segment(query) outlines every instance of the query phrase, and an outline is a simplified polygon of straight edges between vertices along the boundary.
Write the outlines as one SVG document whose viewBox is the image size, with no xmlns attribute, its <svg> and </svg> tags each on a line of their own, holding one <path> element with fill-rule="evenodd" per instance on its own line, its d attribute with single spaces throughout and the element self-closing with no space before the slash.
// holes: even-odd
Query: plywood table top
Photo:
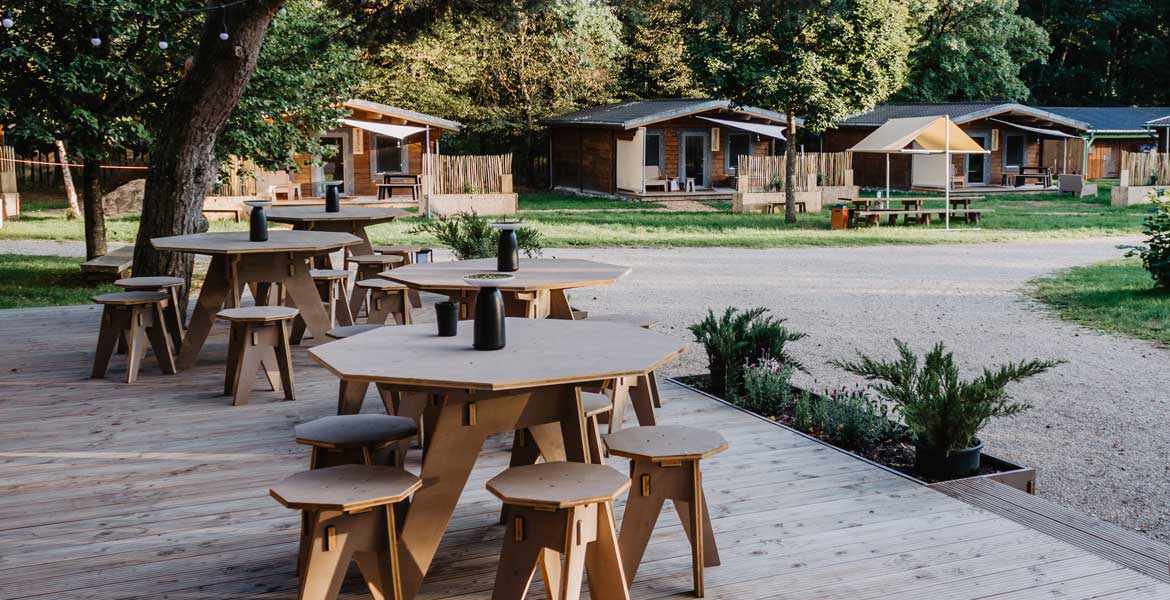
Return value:
<svg viewBox="0 0 1170 600">
<path fill-rule="evenodd" d="M 519 270 L 511 273 L 515 277 L 499 289 L 515 291 L 527 291 L 576 288 L 600 285 L 610 285 L 630 271 L 629 267 L 579 259 L 527 259 L 521 258 Z M 497 258 L 414 264 L 383 272 L 379 276 L 417 288 L 428 290 L 476 289 L 476 287 L 466 283 L 463 279 L 467 274 L 496 271 Z"/>
<path fill-rule="evenodd" d="M 301 223 L 339 221 L 359 221 L 372 224 L 390 221 L 408 214 L 404 209 L 389 207 L 360 206 L 341 206 L 340 212 L 326 212 L 323 206 L 276 207 L 268 209 L 266 213 L 269 221 L 281 223 Z"/>
<path fill-rule="evenodd" d="M 248 232 L 211 232 L 156 238 L 150 241 L 159 251 L 188 252 L 198 254 L 250 254 L 282 252 L 328 251 L 360 243 L 361 239 L 349 233 L 316 231 L 269 230 L 269 240 L 262 242 L 250 241 Z"/>
<path fill-rule="evenodd" d="M 309 349 L 310 356 L 342 379 L 399 385 L 449 389 L 508 390 L 605 380 L 648 373 L 681 354 L 686 347 L 682 341 L 648 330 L 615 323 L 545 319 L 508 318 L 506 322 L 507 347 L 494 351 L 477 351 L 472 346 L 473 322 L 461 323 L 457 337 L 438 337 L 435 323 L 381 328 Z"/>
</svg>

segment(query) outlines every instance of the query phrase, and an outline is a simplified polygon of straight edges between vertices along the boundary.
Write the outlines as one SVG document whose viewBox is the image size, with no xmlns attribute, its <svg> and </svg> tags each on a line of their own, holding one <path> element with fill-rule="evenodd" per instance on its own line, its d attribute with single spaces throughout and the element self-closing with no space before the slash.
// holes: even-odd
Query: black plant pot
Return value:
<svg viewBox="0 0 1170 600">
<path fill-rule="evenodd" d="M 517 235 L 515 229 L 510 228 L 506 228 L 499 231 L 497 254 L 497 270 L 501 272 L 513 272 L 518 270 L 519 266 L 519 249 Z"/>
<path fill-rule="evenodd" d="M 505 318 L 503 297 L 498 287 L 483 287 L 478 290 L 475 307 L 474 324 L 474 336 L 473 347 L 478 350 L 497 350 L 505 347 Z"/>
<path fill-rule="evenodd" d="M 253 242 L 263 242 L 269 239 L 267 220 L 265 209 L 263 205 L 253 205 L 250 213 L 249 224 L 250 222 L 249 239 Z"/>
<path fill-rule="evenodd" d="M 977 474 L 980 468 L 980 456 L 984 445 L 981 439 L 974 438 L 975 445 L 966 449 L 947 451 L 929 447 L 921 443 L 916 444 L 915 469 L 919 475 L 927 479 L 940 480 L 951 480 L 971 476 Z"/>
<path fill-rule="evenodd" d="M 340 201 L 338 185 L 327 185 L 326 188 L 325 211 L 331 213 L 335 213 L 340 212 Z"/>
<path fill-rule="evenodd" d="M 442 337 L 451 337 L 457 335 L 459 317 L 460 303 L 451 301 L 437 302 L 435 306 L 438 329 L 438 335 Z"/>
</svg>

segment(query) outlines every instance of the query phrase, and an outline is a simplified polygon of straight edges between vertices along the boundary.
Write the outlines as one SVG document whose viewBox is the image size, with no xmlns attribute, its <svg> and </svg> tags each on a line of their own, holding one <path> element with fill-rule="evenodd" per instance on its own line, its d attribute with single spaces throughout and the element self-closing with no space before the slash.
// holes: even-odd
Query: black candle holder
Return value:
<svg viewBox="0 0 1170 600">
<path fill-rule="evenodd" d="M 473 347 L 478 350 L 498 350 L 504 348 L 506 344 L 505 317 L 503 297 L 499 287 L 502 284 L 512 280 L 514 276 L 497 273 L 481 273 L 465 277 L 465 282 L 479 287 L 475 305 Z"/>
<path fill-rule="evenodd" d="M 340 194 L 339 190 L 340 184 L 326 184 L 325 212 L 334 213 L 340 212 Z"/>
<path fill-rule="evenodd" d="M 490 225 L 499 231 L 497 250 L 497 270 L 501 272 L 513 272 L 519 269 L 519 246 L 516 230 L 524 225 L 520 222 L 509 223 L 501 222 Z"/>
<path fill-rule="evenodd" d="M 265 207 L 271 205 L 272 201 L 260 200 L 244 201 L 244 204 L 252 207 L 249 217 L 249 240 L 253 242 L 263 242 L 269 240 Z"/>
</svg>

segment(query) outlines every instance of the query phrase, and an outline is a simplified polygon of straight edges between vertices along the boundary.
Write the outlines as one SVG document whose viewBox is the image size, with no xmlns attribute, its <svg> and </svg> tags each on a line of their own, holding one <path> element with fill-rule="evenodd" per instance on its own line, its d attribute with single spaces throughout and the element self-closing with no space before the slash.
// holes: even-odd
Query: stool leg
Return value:
<svg viewBox="0 0 1170 600">
<path fill-rule="evenodd" d="M 169 305 L 166 314 L 167 318 L 166 320 L 171 339 L 174 345 L 176 355 L 180 351 L 182 342 L 185 335 L 185 312 L 180 306 L 180 301 L 178 293 L 178 288 L 172 287 L 168 289 L 169 295 Z"/>
<path fill-rule="evenodd" d="M 589 454 L 588 461 L 589 463 L 602 465 L 605 464 L 605 453 L 600 434 L 600 425 L 598 417 L 595 415 L 587 418 L 587 438 Z"/>
<path fill-rule="evenodd" d="M 129 309 L 130 321 L 127 336 L 127 354 L 128 364 L 125 382 L 129 384 L 135 382 L 145 351 L 146 341 L 146 313 L 143 306 L 134 306 Z"/>
<path fill-rule="evenodd" d="M 251 335 L 254 327 L 250 324 L 244 324 L 241 334 L 240 347 L 232 389 L 233 405 L 243 405 L 247 403 L 252 390 L 257 372 L 260 368 L 261 354 L 258 347 L 252 345 Z"/>
<path fill-rule="evenodd" d="M 290 344 L 288 330 L 288 320 L 281 320 L 274 326 L 277 337 L 275 355 L 285 399 L 290 400 L 295 400 L 295 388 Z"/>
<path fill-rule="evenodd" d="M 104 378 L 111 358 L 119 342 L 122 338 L 124 315 L 126 311 L 107 304 L 104 308 L 98 338 L 91 378 L 98 379 Z"/>
<path fill-rule="evenodd" d="M 337 281 L 337 292 L 335 304 L 338 321 L 341 325 L 345 326 L 354 325 L 357 312 L 352 311 L 349 303 L 346 299 L 346 291 L 347 279 Z M 355 286 L 355 292 L 359 289 Z"/>
<path fill-rule="evenodd" d="M 354 317 L 358 316 L 361 312 L 366 300 L 366 290 L 355 285 L 349 295 L 349 310 Z M 374 275 L 369 273 L 363 265 L 358 265 L 356 273 L 355 281 L 361 281 L 368 278 L 372 278 Z"/>
<path fill-rule="evenodd" d="M 227 357 L 224 382 L 224 395 L 233 395 L 237 371 L 238 371 L 242 348 L 243 340 L 243 324 L 231 322 L 229 330 L 228 353 Z"/>
<path fill-rule="evenodd" d="M 703 548 L 703 566 L 709 567 L 717 566 L 721 564 L 713 531 L 706 499 L 700 484 L 698 492 L 701 499 L 701 505 Z M 693 536 L 693 508 L 690 501 L 674 499 L 673 503 L 688 539 L 694 545 Z"/>
<path fill-rule="evenodd" d="M 167 327 L 167 316 L 161 304 L 153 304 L 150 309 L 152 313 L 151 323 L 147 330 L 147 335 L 150 341 L 152 349 L 164 374 L 176 374 L 175 357 L 173 353 L 171 339 Z"/>
<path fill-rule="evenodd" d="M 390 311 L 390 299 L 387 295 L 377 289 L 369 291 L 369 297 L 367 301 L 367 323 L 372 324 L 385 324 L 388 318 Z"/>
<path fill-rule="evenodd" d="M 524 600 L 535 573 L 536 567 L 544 548 L 529 535 L 531 531 L 529 527 L 519 525 L 527 522 L 522 515 L 508 521 L 494 585 L 492 600 Z M 558 596 L 556 600 L 564 600 Z"/>
<path fill-rule="evenodd" d="M 557 600 L 579 600 L 585 572 L 587 550 L 597 535 L 597 504 L 577 506 L 568 511 L 569 517 L 565 533 L 564 564 Z"/>
<path fill-rule="evenodd" d="M 618 540 L 627 585 L 632 585 L 649 540 L 659 517 L 665 500 L 662 488 L 667 482 L 658 480 L 654 475 L 656 470 L 652 464 L 635 462 L 631 466 L 632 485 L 628 495 Z"/>
<path fill-rule="evenodd" d="M 353 555 L 352 546 L 349 542 L 349 532 L 339 530 L 338 526 L 329 524 L 331 520 L 335 520 L 339 513 L 320 511 L 316 520 L 309 546 L 309 554 L 301 580 L 298 598 L 302 600 L 336 600 L 350 561 Z"/>
<path fill-rule="evenodd" d="M 639 426 L 652 426 L 656 424 L 655 407 L 653 394 L 653 390 L 649 382 L 650 376 L 646 375 L 642 375 L 637 377 L 635 384 L 629 390 L 631 402 L 632 403 Z"/>
<path fill-rule="evenodd" d="M 620 554 L 614 520 L 612 502 L 606 501 L 597 505 L 596 528 L 596 538 L 594 543 L 590 545 L 586 557 L 586 568 L 589 575 L 591 598 L 598 600 L 629 600 L 629 594 Z"/>
</svg>

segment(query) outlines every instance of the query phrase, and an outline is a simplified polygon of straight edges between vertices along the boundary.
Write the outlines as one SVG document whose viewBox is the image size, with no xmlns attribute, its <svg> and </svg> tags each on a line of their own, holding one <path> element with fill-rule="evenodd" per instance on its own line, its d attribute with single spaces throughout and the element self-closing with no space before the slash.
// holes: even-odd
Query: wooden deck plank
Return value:
<svg viewBox="0 0 1170 600">
<path fill-rule="evenodd" d="M 301 348 L 294 353 L 299 400 L 285 403 L 275 394 L 258 393 L 252 405 L 232 408 L 221 394 L 225 330 L 214 331 L 197 366 L 176 378 L 148 368 L 135 385 L 86 380 L 99 313 L 87 307 L 0 311 L 0 329 L 29 343 L 0 350 L 0 460 L 0 599 L 294 599 L 297 515 L 267 498 L 267 485 L 308 465 L 308 451 L 292 443 L 291 426 L 336 410 L 336 381 L 309 360 Z M 706 570 L 708 598 L 950 598 L 1167 598 L 1170 585 L 1035 530 L 1038 524 L 966 503 L 665 381 L 660 422 L 718 428 L 732 448 L 706 462 L 704 482 L 724 565 Z M 483 489 L 483 482 L 507 466 L 510 436 L 489 439 L 448 529 L 419 598 L 489 599 L 503 530 L 497 523 L 499 502 Z M 665 509 L 633 588 L 633 598 L 689 598 L 690 551 L 673 509 Z M 341 598 L 368 598 L 358 581 L 350 580 Z M 1159 547 L 1126 537 L 1147 560 Z M 1094 532 L 1091 518 L 1077 516 L 1079 529 Z M 365 410 L 378 411 L 380 403 L 371 391 Z M 626 461 L 613 457 L 609 464 L 624 471 Z M 418 455 L 413 451 L 407 467 L 417 469 Z"/>
</svg>

